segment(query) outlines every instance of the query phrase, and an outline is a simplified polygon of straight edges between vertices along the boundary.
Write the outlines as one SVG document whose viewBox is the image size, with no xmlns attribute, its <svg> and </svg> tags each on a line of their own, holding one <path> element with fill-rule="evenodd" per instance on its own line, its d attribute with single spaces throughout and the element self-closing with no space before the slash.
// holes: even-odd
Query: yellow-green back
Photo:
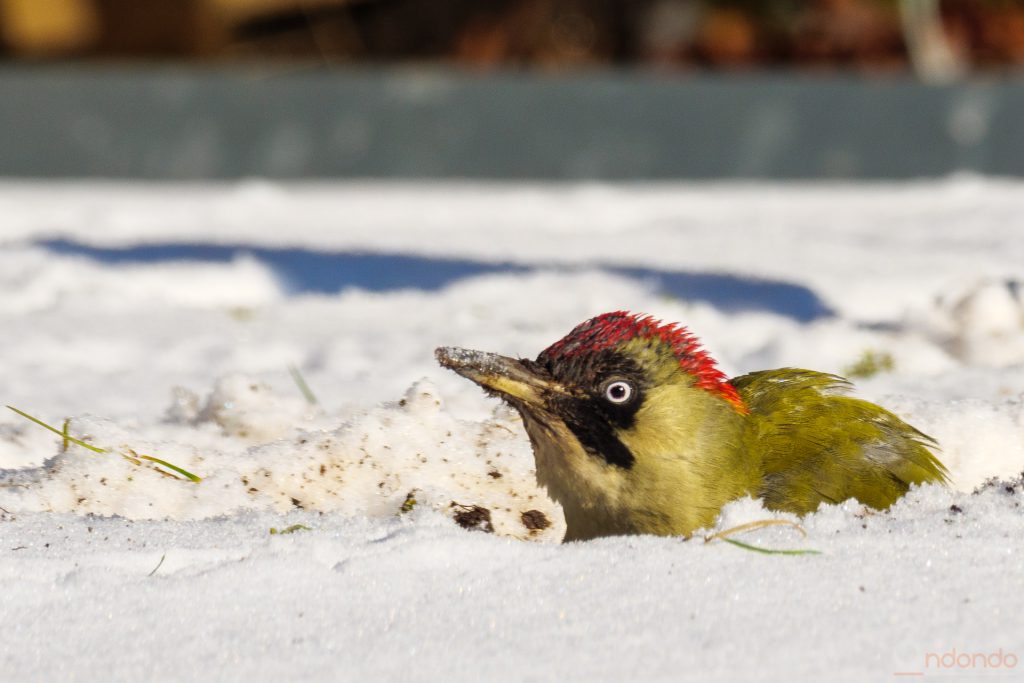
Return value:
<svg viewBox="0 0 1024 683">
<path fill-rule="evenodd" d="M 911 484 L 948 482 L 946 469 L 931 450 L 937 447 L 935 441 L 888 411 L 872 403 L 844 395 L 851 385 L 842 377 L 800 369 L 785 368 L 748 374 L 731 380 L 749 410 L 745 449 L 760 456 L 762 474 L 760 488 L 755 495 L 762 497 L 769 508 L 802 514 L 813 511 L 823 502 L 837 503 L 852 497 L 871 507 L 882 509 L 888 507 L 907 491 Z"/>
</svg>

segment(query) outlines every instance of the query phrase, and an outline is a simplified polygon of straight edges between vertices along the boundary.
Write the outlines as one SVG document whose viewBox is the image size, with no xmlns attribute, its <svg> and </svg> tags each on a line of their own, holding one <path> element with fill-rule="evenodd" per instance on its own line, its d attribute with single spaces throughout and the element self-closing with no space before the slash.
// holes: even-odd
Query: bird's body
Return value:
<svg viewBox="0 0 1024 683">
<path fill-rule="evenodd" d="M 566 541 L 620 534 L 686 535 L 712 524 L 724 504 L 746 495 L 762 498 L 768 508 L 802 514 L 814 511 L 822 503 L 837 503 L 852 497 L 874 508 L 887 508 L 914 484 L 946 481 L 945 469 L 931 452 L 935 442 L 888 411 L 872 403 L 843 395 L 849 384 L 840 377 L 805 370 L 785 369 L 757 372 L 726 380 L 687 329 L 618 311 L 589 319 L 531 361 L 452 349 L 438 349 L 438 360 L 510 402 L 521 414 L 534 451 L 538 481 L 563 507 L 567 526 Z"/>
</svg>

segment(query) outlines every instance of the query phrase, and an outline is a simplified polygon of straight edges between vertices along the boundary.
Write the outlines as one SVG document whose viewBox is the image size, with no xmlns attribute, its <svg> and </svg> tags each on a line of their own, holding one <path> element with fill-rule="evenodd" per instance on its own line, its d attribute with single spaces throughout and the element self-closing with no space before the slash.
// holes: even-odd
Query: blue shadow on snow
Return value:
<svg viewBox="0 0 1024 683">
<path fill-rule="evenodd" d="M 54 239 L 35 243 L 56 254 L 85 257 L 105 264 L 137 264 L 191 261 L 226 263 L 240 256 L 249 256 L 267 265 L 284 281 L 292 293 L 336 293 L 349 287 L 378 292 L 405 289 L 435 291 L 458 280 L 487 274 L 536 272 L 542 270 L 579 271 L 579 266 L 529 266 L 519 264 L 372 252 L 328 252 L 297 248 L 273 248 L 238 245 L 217 245 L 169 243 L 112 248 L 96 247 L 68 240 Z M 648 268 L 598 265 L 590 266 L 598 270 L 648 282 L 665 295 L 681 299 L 703 301 L 723 311 L 763 311 L 805 322 L 832 315 L 832 311 L 808 287 L 781 281 L 741 277 L 727 274 L 678 272 Z"/>
</svg>

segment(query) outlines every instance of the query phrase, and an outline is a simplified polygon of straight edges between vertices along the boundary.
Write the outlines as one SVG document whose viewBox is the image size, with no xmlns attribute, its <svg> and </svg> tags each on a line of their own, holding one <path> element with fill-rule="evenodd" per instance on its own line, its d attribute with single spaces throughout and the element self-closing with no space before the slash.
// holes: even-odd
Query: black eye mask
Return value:
<svg viewBox="0 0 1024 683">
<path fill-rule="evenodd" d="M 616 436 L 615 427 L 620 421 L 613 419 L 602 405 L 603 399 L 565 397 L 557 399 L 552 409 L 573 433 L 583 447 L 590 455 L 601 458 L 609 464 L 630 470 L 635 461 L 633 454 Z M 631 400 L 630 405 L 614 406 L 616 414 L 621 410 L 631 411 L 628 420 L 632 422 L 638 402 Z"/>
</svg>

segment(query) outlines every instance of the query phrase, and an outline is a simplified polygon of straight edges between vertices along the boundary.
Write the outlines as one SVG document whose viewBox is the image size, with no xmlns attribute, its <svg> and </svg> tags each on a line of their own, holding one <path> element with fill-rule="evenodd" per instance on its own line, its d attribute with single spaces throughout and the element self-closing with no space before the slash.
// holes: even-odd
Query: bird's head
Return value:
<svg viewBox="0 0 1024 683">
<path fill-rule="evenodd" d="M 665 496 L 684 496 L 699 507 L 701 486 L 715 460 L 706 450 L 709 443 L 735 440 L 732 426 L 747 412 L 742 400 L 692 334 L 683 327 L 622 311 L 600 315 L 577 326 L 569 334 L 540 353 L 535 361 L 448 347 L 436 350 L 439 362 L 510 403 L 522 416 L 534 449 L 538 480 L 565 509 L 569 539 L 657 528 Z"/>
</svg>

